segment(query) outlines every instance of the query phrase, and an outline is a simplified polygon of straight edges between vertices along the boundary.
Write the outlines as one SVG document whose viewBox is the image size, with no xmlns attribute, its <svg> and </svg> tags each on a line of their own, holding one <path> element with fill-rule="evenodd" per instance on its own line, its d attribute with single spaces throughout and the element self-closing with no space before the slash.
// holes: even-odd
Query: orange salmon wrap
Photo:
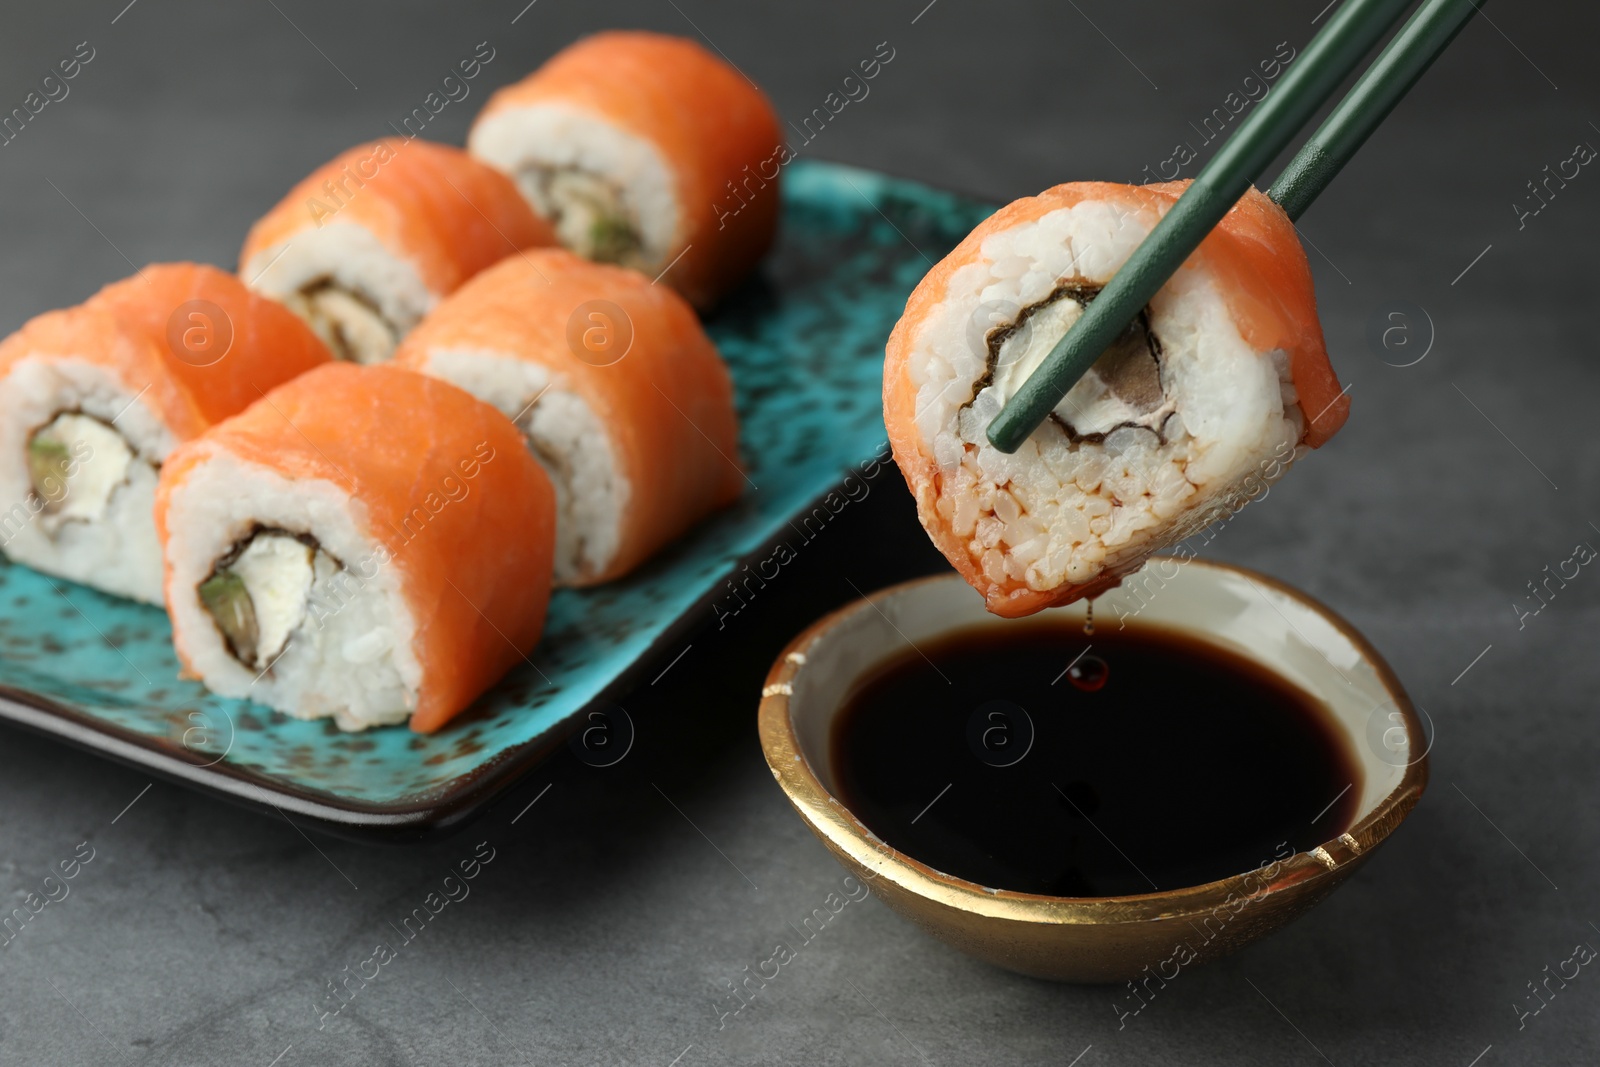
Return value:
<svg viewBox="0 0 1600 1067">
<path fill-rule="evenodd" d="M 400 339 L 442 298 L 483 268 L 520 249 L 554 243 L 553 231 L 529 208 L 510 179 L 456 148 L 414 139 L 392 138 L 355 146 L 313 171 L 252 227 L 240 256 L 240 274 L 254 288 L 286 303 L 328 343 L 336 357 L 369 364 L 387 359 Z"/>
<path fill-rule="evenodd" d="M 778 118 L 767 97 L 736 69 L 691 40 L 653 33 L 620 31 L 596 34 L 565 48 L 527 78 L 492 95 L 468 136 L 471 153 L 512 175 L 535 208 L 553 223 L 562 244 L 589 258 L 633 267 L 667 282 L 703 311 L 751 272 L 773 241 L 779 210 L 779 167 L 787 158 Z"/>
<path fill-rule="evenodd" d="M 563 250 L 540 250 L 509 258 L 474 279 L 446 301 L 401 345 L 397 364 L 444 378 L 474 393 L 513 420 L 555 483 L 558 506 L 556 577 L 558 584 L 587 585 L 619 577 L 739 495 L 745 478 L 738 464 L 738 428 L 729 373 L 692 310 L 678 294 L 629 269 L 591 263 Z"/>
<path fill-rule="evenodd" d="M 1019 616 L 1102 592 L 1142 565 L 1147 556 L 1190 535 L 1262 495 L 1297 457 L 1329 440 L 1348 417 L 1348 400 L 1329 363 L 1317 314 L 1311 272 L 1291 221 L 1265 196 L 1252 188 L 1015 455 L 1002 454 L 986 441 L 988 424 L 1187 186 L 1187 182 L 1139 186 L 1087 182 L 1062 185 L 1011 203 L 982 223 L 919 283 L 886 346 L 884 415 L 894 453 L 931 539 L 997 615 Z"/>
<path fill-rule="evenodd" d="M 166 589 L 176 650 L 186 672 L 224 696 L 246 697 L 300 718 L 332 717 L 343 730 L 408 720 L 418 733 L 438 730 L 532 651 L 542 631 L 550 591 L 555 512 L 551 484 L 511 424 L 494 409 L 446 383 L 399 368 L 331 363 L 287 384 L 175 452 L 163 469 L 154 511 L 166 563 Z"/>
<path fill-rule="evenodd" d="M 332 358 L 310 329 L 280 304 L 249 291 L 236 276 L 208 265 L 176 263 L 151 265 L 130 278 L 107 286 L 82 305 L 39 315 L 0 345 L 0 499 L 16 502 L 0 518 L 0 543 L 11 560 L 112 593 L 157 604 L 161 603 L 161 556 L 150 514 L 158 472 L 173 448 L 260 398 L 268 390 Z"/>
</svg>

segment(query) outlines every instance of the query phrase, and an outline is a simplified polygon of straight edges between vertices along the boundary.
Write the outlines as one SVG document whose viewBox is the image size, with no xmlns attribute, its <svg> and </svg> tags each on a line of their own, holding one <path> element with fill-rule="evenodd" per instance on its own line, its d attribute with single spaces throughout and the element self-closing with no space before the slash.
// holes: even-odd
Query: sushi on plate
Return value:
<svg viewBox="0 0 1600 1067">
<path fill-rule="evenodd" d="M 510 179 L 456 148 L 415 139 L 390 138 L 353 147 L 313 171 L 251 228 L 240 256 L 240 274 L 252 288 L 284 302 L 324 339 L 339 359 L 370 364 L 388 359 L 401 338 L 442 298 L 479 271 L 518 249 L 555 243 L 550 227 L 531 211 Z"/>
<path fill-rule="evenodd" d="M 284 306 L 250 291 L 232 274 L 205 265 L 174 263 L 147 266 L 131 278 L 109 285 L 82 305 L 38 315 L 0 345 L 0 502 L 0 543 L 10 560 L 114 594 L 157 604 L 161 602 L 161 557 L 151 513 L 158 474 L 173 449 L 247 406 L 278 385 L 331 359 L 326 346 Z"/>
<path fill-rule="evenodd" d="M 779 169 L 786 152 L 777 115 L 767 98 L 743 73 L 691 40 L 655 33 L 615 31 L 589 36 L 561 51 L 528 77 L 495 93 L 475 122 L 468 141 L 472 154 L 513 176 L 530 202 L 554 227 L 561 244 L 590 259 L 630 266 L 673 286 L 698 308 L 706 310 L 747 275 L 773 241 L 779 210 Z"/>
<path fill-rule="evenodd" d="M 894 455 L 916 500 L 920 520 L 937 546 L 999 616 L 1019 616 L 1095 594 L 1116 584 L 1155 551 L 1191 535 L 1255 497 L 1306 451 L 1327 442 L 1346 420 L 1349 402 L 1328 361 L 1307 260 L 1288 216 L 1263 194 L 1251 189 L 1015 454 L 1001 453 L 986 439 L 989 423 L 1186 188 L 1186 182 L 1137 186 L 1087 182 L 1062 185 L 1012 203 L 983 222 L 918 284 L 888 342 L 884 375 L 884 411 Z"/>
<path fill-rule="evenodd" d="M 555 574 L 558 585 L 590 585 L 623 575 L 740 493 L 745 479 L 738 461 L 738 427 L 729 372 L 690 306 L 675 292 L 630 269 L 588 262 L 562 249 L 541 249 L 508 258 L 461 287 L 416 329 L 396 354 L 396 364 L 446 379 L 486 401 L 512 420 L 554 483 L 558 510 Z"/>
<path fill-rule="evenodd" d="M 186 672 L 220 695 L 251 699 L 299 718 L 330 717 L 344 731 L 405 721 L 418 732 L 432 732 L 456 715 L 532 650 L 542 630 L 550 592 L 555 515 L 553 489 L 512 424 L 495 410 L 449 384 L 402 369 L 331 363 L 292 381 L 177 450 L 163 468 L 155 506 L 174 644 Z"/>
</svg>

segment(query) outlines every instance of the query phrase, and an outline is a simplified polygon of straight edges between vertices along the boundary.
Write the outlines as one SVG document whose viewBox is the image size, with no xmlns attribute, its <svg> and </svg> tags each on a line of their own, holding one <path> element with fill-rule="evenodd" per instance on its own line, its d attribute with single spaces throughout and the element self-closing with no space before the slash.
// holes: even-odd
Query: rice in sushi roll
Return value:
<svg viewBox="0 0 1600 1067">
<path fill-rule="evenodd" d="M 981 224 L 921 281 L 888 342 L 884 375 L 885 418 L 895 456 L 917 502 L 919 517 L 936 545 L 1000 616 L 1020 616 L 1108 589 L 1154 553 L 1237 509 L 1306 450 L 1324 444 L 1344 422 L 1349 408 L 1327 358 L 1308 265 L 1290 220 L 1269 198 L 1251 189 L 1015 455 L 1001 453 L 986 440 L 989 423 L 1183 191 L 1187 183 L 1136 186 L 1073 182 L 1012 203 Z"/>
<path fill-rule="evenodd" d="M 589 262 L 563 250 L 543 249 L 510 258 L 476 277 L 440 305 L 397 351 L 396 364 L 444 378 L 492 404 L 514 422 L 555 484 L 558 512 L 555 572 L 558 585 L 588 585 L 619 577 L 740 493 L 745 478 L 738 464 L 738 428 L 729 373 L 692 310 L 677 293 L 631 270 Z"/>
<path fill-rule="evenodd" d="M 338 728 L 352 730 L 407 720 L 420 733 L 445 724 L 533 649 L 542 630 L 550 589 L 554 521 L 553 490 L 510 422 L 487 405 L 441 381 L 400 369 L 332 363 L 292 381 L 178 450 L 163 468 L 154 514 L 165 554 L 167 598 L 175 647 L 187 672 L 224 697 L 247 697 L 299 718 L 332 717 Z"/>
<path fill-rule="evenodd" d="M 697 307 L 705 310 L 749 273 L 772 242 L 779 210 L 780 123 L 769 101 L 743 74 L 693 41 L 661 34 L 617 31 L 590 36 L 564 49 L 527 78 L 494 94 L 470 131 L 471 153 L 513 176 L 534 207 L 552 223 L 562 244 L 587 258 L 633 267 L 673 286 Z"/>
<path fill-rule="evenodd" d="M 82 305 L 37 316 L 0 345 L 0 545 L 11 560 L 118 595 L 157 604 L 162 600 L 161 557 L 151 513 L 159 471 L 173 449 L 283 382 L 332 358 L 310 329 L 278 303 L 250 292 L 235 276 L 210 266 L 179 263 L 148 266 L 132 278 L 110 285 Z"/>
<path fill-rule="evenodd" d="M 555 243 L 549 227 L 530 210 L 512 183 L 503 175 L 456 148 L 413 139 L 392 138 L 356 146 L 313 171 L 252 227 L 240 256 L 240 274 L 252 288 L 284 302 L 326 341 L 337 358 L 367 364 L 388 359 L 399 340 L 442 298 L 481 269 L 522 248 Z"/>
</svg>

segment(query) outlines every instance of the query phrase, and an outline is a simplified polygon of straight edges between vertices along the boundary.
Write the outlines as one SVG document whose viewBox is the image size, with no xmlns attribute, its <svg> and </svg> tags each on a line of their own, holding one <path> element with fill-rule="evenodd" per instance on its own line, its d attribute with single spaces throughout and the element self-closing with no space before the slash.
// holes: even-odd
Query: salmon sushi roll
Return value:
<svg viewBox="0 0 1600 1067">
<path fill-rule="evenodd" d="M 554 483 L 557 503 L 556 582 L 565 585 L 589 585 L 619 577 L 740 494 L 744 476 L 738 464 L 738 428 L 729 373 L 691 308 L 678 294 L 631 270 L 586 261 L 564 250 L 540 250 L 511 258 L 481 274 L 448 299 L 408 338 L 396 355 L 396 364 L 446 379 L 486 401 L 510 418 Z"/>
<path fill-rule="evenodd" d="M 173 449 L 245 407 L 276 386 L 331 359 L 328 350 L 309 328 L 280 304 L 249 291 L 234 275 L 210 266 L 178 263 L 147 266 L 134 277 L 112 284 L 81 305 L 37 316 L 0 345 L 0 500 L 14 502 L 0 518 L 0 543 L 9 559 L 116 595 L 161 604 L 161 557 L 151 513 L 158 474 Z"/>
<path fill-rule="evenodd" d="M 543 625 L 550 591 L 555 512 L 552 488 L 512 425 L 494 409 L 446 383 L 404 370 L 330 363 L 276 390 L 177 450 L 162 471 L 155 507 L 175 647 L 186 672 L 223 696 L 249 698 L 299 718 L 329 717 L 344 731 L 409 720 L 413 730 L 431 733 L 460 712 L 535 647 Z"/>
<path fill-rule="evenodd" d="M 1307 260 L 1289 218 L 1268 197 L 1251 189 L 1015 455 L 1001 453 L 986 438 L 990 422 L 1186 188 L 1187 182 L 1139 186 L 1074 182 L 1010 204 L 981 224 L 917 286 L 887 345 L 883 406 L 892 447 L 930 537 L 997 615 L 1020 616 L 1103 591 L 1140 566 L 1150 554 L 1196 532 L 1257 496 L 1306 450 L 1324 444 L 1346 420 L 1349 404 L 1328 362 Z"/>
<path fill-rule="evenodd" d="M 355 146 L 312 172 L 251 228 L 240 257 L 240 273 L 251 287 L 285 303 L 320 335 L 339 359 L 370 364 L 388 359 L 399 340 L 442 298 L 479 271 L 518 249 L 555 243 L 550 227 L 531 211 L 511 180 L 458 149 L 421 140 L 393 138 Z"/>
<path fill-rule="evenodd" d="M 787 158 L 778 118 L 768 99 L 739 71 L 691 40 L 659 34 L 615 31 L 584 38 L 560 52 L 527 78 L 492 95 L 470 132 L 469 150 L 512 176 L 537 211 L 551 222 L 562 244 L 587 258 L 634 267 L 653 278 L 659 275 L 703 311 L 750 273 L 772 242 L 779 212 L 778 169 Z"/>
</svg>

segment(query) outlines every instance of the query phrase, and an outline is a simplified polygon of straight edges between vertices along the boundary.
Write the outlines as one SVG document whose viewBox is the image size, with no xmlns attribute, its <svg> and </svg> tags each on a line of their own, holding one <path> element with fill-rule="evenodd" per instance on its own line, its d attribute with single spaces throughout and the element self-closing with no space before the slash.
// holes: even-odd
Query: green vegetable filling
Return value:
<svg viewBox="0 0 1600 1067">
<path fill-rule="evenodd" d="M 27 465 L 32 488 L 46 503 L 46 510 L 50 510 L 60 505 L 67 493 L 67 477 L 70 458 L 67 444 L 59 440 L 36 433 L 27 445 Z"/>
<path fill-rule="evenodd" d="M 211 616 L 227 641 L 233 656 L 243 663 L 254 664 L 257 660 L 259 630 L 253 601 L 243 578 L 231 570 L 220 569 L 198 587 L 198 593 L 202 604 Z"/>
</svg>

